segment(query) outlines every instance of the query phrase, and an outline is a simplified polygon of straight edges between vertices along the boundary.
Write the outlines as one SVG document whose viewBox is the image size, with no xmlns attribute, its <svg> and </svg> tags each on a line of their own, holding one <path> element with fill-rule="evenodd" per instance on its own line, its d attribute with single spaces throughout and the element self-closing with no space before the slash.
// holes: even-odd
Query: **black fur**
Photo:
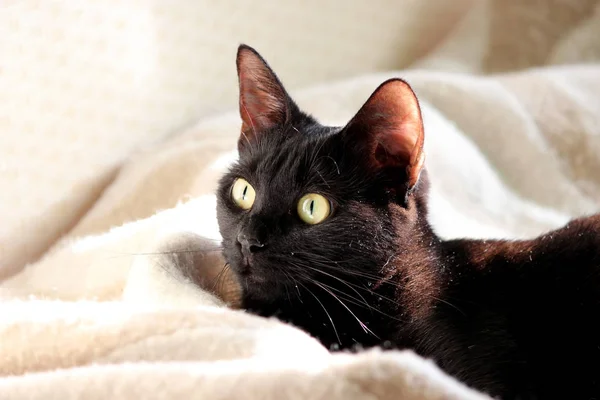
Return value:
<svg viewBox="0 0 600 400">
<path fill-rule="evenodd" d="M 243 307 L 259 315 L 276 317 L 302 328 L 333 350 L 377 346 L 411 349 L 436 361 L 441 368 L 474 388 L 505 399 L 600 399 L 600 216 L 576 220 L 565 227 L 530 241 L 487 241 L 465 240 L 441 241 L 427 222 L 428 177 L 425 170 L 409 195 L 406 170 L 393 165 L 377 169 L 359 134 L 348 128 L 326 127 L 300 111 L 284 91 L 289 113 L 284 120 L 264 130 L 239 137 L 240 159 L 221 180 L 218 192 L 218 218 L 223 241 L 223 255 L 239 277 L 243 290 Z M 296 203 L 307 192 L 323 193 L 333 204 L 332 216 L 319 225 L 307 225 L 297 216 Z M 244 177 L 256 189 L 256 201 L 250 211 L 240 210 L 231 199 L 231 186 L 237 177 Z M 237 238 L 240 231 L 266 245 L 252 253 L 250 265 L 246 265 Z"/>
</svg>

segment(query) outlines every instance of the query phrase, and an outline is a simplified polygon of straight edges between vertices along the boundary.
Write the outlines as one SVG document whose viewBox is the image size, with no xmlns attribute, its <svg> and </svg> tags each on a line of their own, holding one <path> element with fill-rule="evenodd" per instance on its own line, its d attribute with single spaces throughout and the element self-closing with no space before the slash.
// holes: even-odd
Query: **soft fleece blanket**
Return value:
<svg viewBox="0 0 600 400">
<path fill-rule="evenodd" d="M 0 399 L 26 399 L 240 398 L 251 399 L 486 399 L 487 395 L 471 390 L 442 373 L 432 362 L 405 351 L 331 355 L 313 339 L 293 327 L 235 310 L 240 296 L 230 275 L 208 285 L 221 269 L 213 191 L 219 175 L 235 157 L 235 143 L 239 130 L 239 117 L 233 112 L 203 121 L 191 129 L 135 154 L 121 167 L 113 181 L 71 231 L 39 259 L 4 280 L 0 288 Z M 526 15 L 510 19 L 496 3 L 483 2 L 463 18 L 442 44 L 408 70 L 365 76 L 293 93 L 300 105 L 326 123 L 344 124 L 379 83 L 390 76 L 402 76 L 412 84 L 421 100 L 425 120 L 427 161 L 432 183 L 430 220 L 442 237 L 529 237 L 565 223 L 570 218 L 600 210 L 600 66 L 597 62 L 600 12 L 597 6 L 587 17 L 537 28 Z M 503 48 L 498 38 L 532 29 L 540 34 L 536 43 L 523 41 L 533 56 L 524 61 L 518 57 L 528 50 Z M 551 1 L 538 3 L 536 12 L 552 15 L 563 6 Z M 483 71 L 505 70 L 509 58 L 513 71 L 482 75 Z"/>
</svg>

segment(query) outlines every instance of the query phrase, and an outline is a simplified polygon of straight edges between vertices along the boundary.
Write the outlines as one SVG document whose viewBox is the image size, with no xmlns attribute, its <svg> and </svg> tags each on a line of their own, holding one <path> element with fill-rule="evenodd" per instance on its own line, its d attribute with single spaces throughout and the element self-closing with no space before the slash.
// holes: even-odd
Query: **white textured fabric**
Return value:
<svg viewBox="0 0 600 400">
<path fill-rule="evenodd" d="M 234 40 L 220 43 L 229 25 L 204 23 L 194 27 L 200 15 L 228 15 L 245 29 L 271 21 L 256 3 L 240 6 L 197 4 L 173 2 L 160 31 L 188 29 L 189 35 L 166 36 L 164 70 L 139 84 L 133 72 L 115 84 L 102 65 L 108 58 L 115 69 L 125 66 L 136 51 L 144 61 L 150 49 L 129 44 L 96 19 L 98 15 L 122 15 L 116 28 L 126 31 L 143 9 L 156 12 L 149 2 L 89 2 L 85 3 L 12 1 L 2 5 L 0 45 L 0 105 L 0 151 L 0 274 L 16 273 L 0 285 L 0 399 L 188 398 L 395 399 L 482 399 L 486 396 L 467 390 L 429 362 L 406 352 L 368 353 L 359 356 L 329 355 L 316 341 L 292 327 L 225 308 L 222 300 L 235 307 L 239 295 L 233 282 L 226 280 L 216 288 L 222 299 L 198 288 L 186 273 L 190 264 L 208 276 L 221 268 L 213 191 L 218 177 L 236 155 L 234 150 L 240 124 L 236 111 L 218 115 L 168 138 L 164 135 L 198 113 L 211 111 L 203 103 L 215 82 L 225 81 L 221 102 L 235 108 Z M 327 71 L 359 42 L 412 69 L 367 74 L 292 92 L 300 105 L 325 123 L 344 124 L 384 78 L 401 75 L 411 83 L 420 97 L 425 118 L 427 163 L 432 182 L 430 220 L 443 237 L 529 237 L 600 208 L 600 41 L 600 9 L 597 1 L 506 1 L 448 2 L 396 2 L 404 45 L 391 50 L 351 38 L 343 40 L 312 30 L 324 45 L 311 62 L 306 50 L 289 53 L 293 37 L 302 37 L 300 29 L 292 36 L 258 36 L 255 45 L 289 86 L 395 67 L 365 53 L 362 66 L 348 72 L 343 64 L 330 76 Z M 86 52 L 94 62 L 78 61 L 65 77 L 74 87 L 41 90 L 43 77 L 61 70 L 41 55 L 52 37 L 37 34 L 39 27 L 50 24 L 52 12 L 69 21 L 82 20 L 79 28 L 96 38 L 112 39 L 126 47 L 110 55 L 96 50 L 104 46 L 75 30 L 61 39 L 75 59 Z M 353 20 L 378 8 L 389 24 L 392 7 L 335 7 L 322 3 L 323 14 Z M 202 83 L 170 85 L 205 62 L 215 71 L 198 75 Z M 221 58 L 201 58 L 187 39 L 194 36 Z M 446 4 L 448 26 L 421 10 L 439 7 Z M 275 11 L 309 19 L 313 10 L 296 6 Z M 191 248 L 198 257 L 172 259 L 167 250 Z M 75 71 L 89 64 L 100 68 L 78 82 Z M 296 60 L 303 58 L 323 75 L 304 71 Z M 107 95 L 84 100 L 87 86 L 91 93 L 106 89 Z M 80 6 L 85 17 L 63 17 Z M 65 103 L 75 106 L 73 113 L 62 113 Z M 30 21 L 26 29 L 14 20 Z M 40 254 L 40 260 L 19 269 Z M 505 73 L 486 77 L 491 70 Z"/>
</svg>

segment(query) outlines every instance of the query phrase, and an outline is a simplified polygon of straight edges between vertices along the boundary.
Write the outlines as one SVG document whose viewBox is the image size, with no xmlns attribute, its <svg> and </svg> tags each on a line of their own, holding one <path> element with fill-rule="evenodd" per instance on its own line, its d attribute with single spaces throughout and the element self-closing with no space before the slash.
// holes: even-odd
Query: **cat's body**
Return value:
<svg viewBox="0 0 600 400">
<path fill-rule="evenodd" d="M 454 240 L 438 244 L 438 260 L 429 267 L 439 271 L 439 290 L 427 313 L 399 325 L 395 339 L 399 345 L 413 348 L 422 355 L 434 358 L 440 367 L 470 385 L 509 398 L 588 398 L 600 393 L 600 325 L 597 320 L 600 313 L 600 215 L 573 221 L 563 228 L 546 234 L 535 240 L 513 242 L 502 241 Z"/>
<path fill-rule="evenodd" d="M 600 330 L 596 320 L 600 315 L 600 216 L 579 219 L 538 239 L 526 241 L 491 241 L 463 240 L 443 241 L 437 237 L 427 221 L 428 177 L 423 168 L 423 134 L 418 103 L 407 84 L 395 79 L 382 84 L 345 128 L 324 127 L 298 109 L 264 61 L 252 49 L 241 47 L 237 57 L 240 80 L 240 110 L 243 121 L 239 163 L 220 181 L 218 214 L 225 256 L 242 283 L 244 307 L 263 316 L 276 316 L 305 330 L 333 349 L 379 346 L 410 349 L 437 362 L 441 368 L 474 388 L 505 398 L 600 398 Z M 310 210 L 300 206 L 308 193 Z M 315 212 L 322 220 L 311 221 Z"/>
</svg>

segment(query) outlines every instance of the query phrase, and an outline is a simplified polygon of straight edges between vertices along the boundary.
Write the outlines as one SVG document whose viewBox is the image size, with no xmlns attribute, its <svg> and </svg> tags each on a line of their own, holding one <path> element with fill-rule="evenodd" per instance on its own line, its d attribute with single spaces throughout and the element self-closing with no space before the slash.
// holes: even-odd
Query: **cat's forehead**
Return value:
<svg viewBox="0 0 600 400">
<path fill-rule="evenodd" d="M 240 164 L 257 184 L 270 191 L 293 191 L 304 187 L 314 182 L 317 177 L 320 181 L 327 168 L 324 164 L 329 164 L 331 168 L 335 168 L 335 161 L 331 153 L 331 147 L 336 145 L 335 137 L 340 128 L 318 126 L 303 129 L 294 128 L 293 132 L 281 132 L 277 135 L 261 138 L 260 143 L 251 151 L 243 155 L 240 160 Z M 324 156 L 328 160 L 323 162 Z"/>
</svg>

